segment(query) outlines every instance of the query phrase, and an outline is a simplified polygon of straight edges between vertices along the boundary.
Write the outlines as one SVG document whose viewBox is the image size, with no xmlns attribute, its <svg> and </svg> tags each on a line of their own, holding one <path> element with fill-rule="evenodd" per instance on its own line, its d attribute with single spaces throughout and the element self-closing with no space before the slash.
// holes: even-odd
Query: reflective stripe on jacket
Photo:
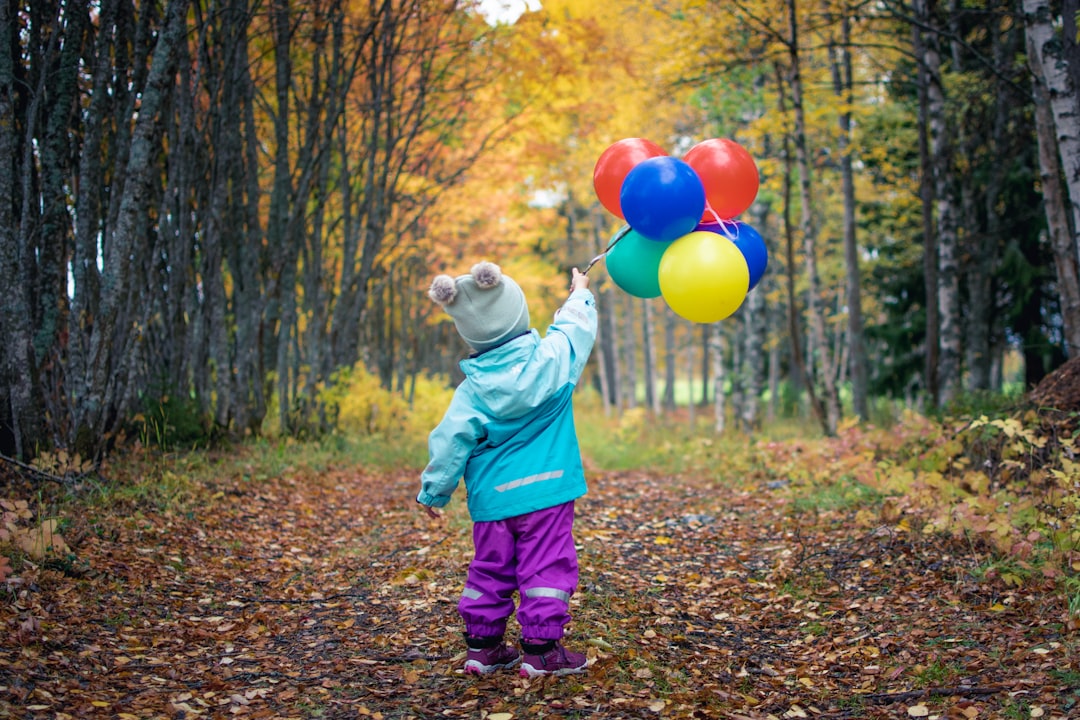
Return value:
<svg viewBox="0 0 1080 720">
<path fill-rule="evenodd" d="M 464 476 L 469 511 L 474 522 L 499 520 L 558 505 L 586 494 L 586 486 L 572 411 L 572 395 L 593 346 L 598 329 L 594 296 L 587 288 L 575 291 L 561 308 L 542 340 L 535 329 L 511 341 L 460 362 L 466 379 L 459 385 L 443 418 L 429 436 L 430 463 L 422 473 L 419 503 L 442 508 Z"/>
</svg>

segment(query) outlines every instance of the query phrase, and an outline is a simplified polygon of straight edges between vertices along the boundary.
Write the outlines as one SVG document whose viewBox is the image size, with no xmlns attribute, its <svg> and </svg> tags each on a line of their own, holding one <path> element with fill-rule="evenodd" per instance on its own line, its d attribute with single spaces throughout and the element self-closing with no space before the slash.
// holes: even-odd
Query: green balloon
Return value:
<svg viewBox="0 0 1080 720">
<path fill-rule="evenodd" d="M 620 289 L 633 296 L 641 298 L 655 298 L 661 295 L 659 280 L 659 266 L 661 258 L 670 243 L 651 240 L 630 229 L 611 246 L 606 255 L 605 262 L 608 273 L 612 280 Z"/>
</svg>

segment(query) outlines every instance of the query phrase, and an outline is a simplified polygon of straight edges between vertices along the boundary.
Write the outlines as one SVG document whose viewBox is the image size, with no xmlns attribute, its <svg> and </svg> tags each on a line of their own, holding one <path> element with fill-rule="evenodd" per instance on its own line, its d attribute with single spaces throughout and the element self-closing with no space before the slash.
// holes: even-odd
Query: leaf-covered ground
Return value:
<svg viewBox="0 0 1080 720">
<path fill-rule="evenodd" d="M 0 716 L 39 718 L 327 717 L 332 718 L 791 718 L 1003 718 L 1080 716 L 1080 656 L 1075 635 L 1062 634 L 1063 607 L 1039 587 L 1016 588 L 973 580 L 972 571 L 986 560 L 969 549 L 909 531 L 904 519 L 850 510 L 793 512 L 784 482 L 731 487 L 693 476 L 655 477 L 640 473 L 590 473 L 590 494 L 579 503 L 577 529 L 582 573 L 567 644 L 588 651 L 593 664 L 584 676 L 527 680 L 509 672 L 477 680 L 460 674 L 462 647 L 456 605 L 471 551 L 469 529 L 459 498 L 441 524 L 429 521 L 412 501 L 416 477 L 336 470 L 320 474 L 293 472 L 271 480 L 220 478 L 194 501 L 162 513 L 134 510 L 122 517 L 89 511 L 64 532 L 76 560 L 23 569 L 6 587 L 0 610 Z"/>
</svg>

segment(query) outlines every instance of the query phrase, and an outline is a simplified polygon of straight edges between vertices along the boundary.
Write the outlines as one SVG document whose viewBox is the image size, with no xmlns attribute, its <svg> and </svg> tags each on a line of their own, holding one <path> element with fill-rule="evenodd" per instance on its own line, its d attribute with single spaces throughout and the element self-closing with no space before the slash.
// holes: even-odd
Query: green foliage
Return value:
<svg viewBox="0 0 1080 720">
<path fill-rule="evenodd" d="M 1014 411 L 1021 402 L 1023 393 L 1020 386 L 1013 384 L 1007 392 L 976 391 L 968 391 L 958 394 L 940 413 L 940 417 L 977 417 L 985 415 L 990 416 L 1004 416 Z"/>
<path fill-rule="evenodd" d="M 643 408 L 629 409 L 617 418 L 604 417 L 594 402 L 578 400 L 575 404 L 575 423 L 583 453 L 597 468 L 608 470 L 621 470 L 651 468 L 659 469 L 669 462 L 658 443 L 644 439 L 649 422 L 649 415 Z"/>
<path fill-rule="evenodd" d="M 1068 615 L 1071 620 L 1080 626 L 1080 575 L 1076 574 L 1064 576 L 1061 582 L 1062 591 L 1066 601 Z M 1078 677 L 1074 685 L 1080 686 L 1080 677 Z"/>
<path fill-rule="evenodd" d="M 833 481 L 820 483 L 809 489 L 805 488 L 794 497 L 791 508 L 797 513 L 855 510 L 876 507 L 883 501 L 885 494 L 879 490 L 859 482 L 849 475 L 844 475 Z"/>
<path fill-rule="evenodd" d="M 180 392 L 160 379 L 140 397 L 142 412 L 132 418 L 130 424 L 134 427 L 141 444 L 167 450 L 207 447 L 211 440 L 211 424 L 194 395 Z"/>
</svg>

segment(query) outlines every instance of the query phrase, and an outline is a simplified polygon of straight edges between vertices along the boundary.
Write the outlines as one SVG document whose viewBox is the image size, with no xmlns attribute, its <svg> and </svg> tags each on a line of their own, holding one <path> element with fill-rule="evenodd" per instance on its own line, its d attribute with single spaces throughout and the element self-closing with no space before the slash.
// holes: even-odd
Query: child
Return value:
<svg viewBox="0 0 1080 720">
<path fill-rule="evenodd" d="M 562 675 L 585 672 L 586 656 L 565 649 L 560 642 L 569 619 L 569 601 L 578 581 L 578 565 L 573 535 L 574 500 L 587 492 L 572 413 L 572 394 L 597 336 L 597 313 L 587 276 L 573 269 L 570 294 L 543 338 L 530 325 L 526 299 L 520 287 L 491 262 L 480 262 L 466 276 L 436 276 L 428 296 L 445 309 L 474 353 L 460 364 L 466 377 L 456 390 L 443 419 L 429 436 L 430 462 L 423 472 L 417 501 L 436 519 L 463 476 L 473 528 L 474 553 L 458 609 L 464 621 L 467 648 L 466 674 L 485 674 L 521 663 L 521 676 Z M 521 627 L 524 656 L 503 641 L 507 620 L 514 611 L 513 591 L 519 591 L 518 621 Z"/>
</svg>

